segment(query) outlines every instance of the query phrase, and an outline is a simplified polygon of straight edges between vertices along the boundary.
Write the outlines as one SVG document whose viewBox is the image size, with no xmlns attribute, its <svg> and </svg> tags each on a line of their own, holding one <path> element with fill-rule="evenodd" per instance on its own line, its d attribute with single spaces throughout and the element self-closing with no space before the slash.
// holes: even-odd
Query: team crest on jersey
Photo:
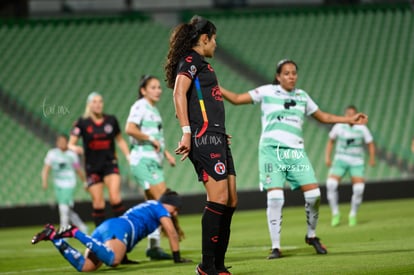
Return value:
<svg viewBox="0 0 414 275">
<path fill-rule="evenodd" d="M 193 77 L 196 75 L 197 71 L 197 69 L 195 65 L 191 65 L 189 70 L 188 71 L 191 75 Z"/>
<path fill-rule="evenodd" d="M 219 161 L 215 164 L 214 168 L 215 172 L 220 175 L 222 175 L 226 173 L 226 167 L 224 163 Z"/>
<path fill-rule="evenodd" d="M 108 124 L 107 123 L 104 127 L 104 129 L 105 133 L 109 134 L 112 133 L 113 129 L 112 125 Z"/>
</svg>

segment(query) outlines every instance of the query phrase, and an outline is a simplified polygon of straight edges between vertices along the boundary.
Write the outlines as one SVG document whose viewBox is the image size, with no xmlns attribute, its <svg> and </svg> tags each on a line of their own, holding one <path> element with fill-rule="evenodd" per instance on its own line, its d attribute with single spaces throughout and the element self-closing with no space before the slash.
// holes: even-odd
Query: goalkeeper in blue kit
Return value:
<svg viewBox="0 0 414 275">
<path fill-rule="evenodd" d="M 177 193 L 173 191 L 167 191 L 158 201 L 152 200 L 139 204 L 129 209 L 121 216 L 109 219 L 105 221 L 95 229 L 91 236 L 87 235 L 74 226 L 62 227 L 58 232 L 54 228 L 52 224 L 47 224 L 44 229 L 33 237 L 32 244 L 35 244 L 41 241 L 51 241 L 66 260 L 78 271 L 83 272 L 87 272 L 96 270 L 104 264 L 108 266 L 114 267 L 120 264 L 126 253 L 131 251 L 140 241 L 161 225 L 169 239 L 170 246 L 173 256 L 173 262 L 178 263 L 192 262 L 190 260 L 181 258 L 179 247 L 179 236 L 172 217 L 177 217 L 179 208 L 181 207 L 181 200 Z M 87 247 L 84 256 L 77 250 L 69 245 L 63 238 L 74 238 L 78 240 Z"/>
</svg>

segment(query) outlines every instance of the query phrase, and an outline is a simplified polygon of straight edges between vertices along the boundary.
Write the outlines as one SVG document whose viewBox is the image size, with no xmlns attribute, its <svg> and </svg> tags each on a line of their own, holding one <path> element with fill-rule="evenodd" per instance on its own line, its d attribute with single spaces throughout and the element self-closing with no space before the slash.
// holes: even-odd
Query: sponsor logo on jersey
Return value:
<svg viewBox="0 0 414 275">
<path fill-rule="evenodd" d="M 354 143 L 355 141 L 355 139 L 353 138 L 349 138 L 351 139 L 346 139 L 346 142 L 347 146 L 348 146 Z"/>
<path fill-rule="evenodd" d="M 289 110 L 291 106 L 292 107 L 295 107 L 296 105 L 296 101 L 291 99 L 290 100 L 286 100 L 284 104 L 284 108 Z"/>
<path fill-rule="evenodd" d="M 211 159 L 220 158 L 221 156 L 221 154 L 219 153 L 210 153 L 210 157 Z"/>
<path fill-rule="evenodd" d="M 88 147 L 92 150 L 105 150 L 109 149 L 111 144 L 111 140 L 93 140 L 88 143 Z"/>
<path fill-rule="evenodd" d="M 191 63 L 192 61 L 192 56 L 189 56 L 185 58 L 185 60 L 187 63 Z"/>
<path fill-rule="evenodd" d="M 214 69 L 210 66 L 212 65 L 208 64 L 207 67 L 209 71 L 214 72 Z"/>
<path fill-rule="evenodd" d="M 215 164 L 214 169 L 217 174 L 221 175 L 225 174 L 226 170 L 225 164 L 222 162 L 219 161 Z"/>
</svg>

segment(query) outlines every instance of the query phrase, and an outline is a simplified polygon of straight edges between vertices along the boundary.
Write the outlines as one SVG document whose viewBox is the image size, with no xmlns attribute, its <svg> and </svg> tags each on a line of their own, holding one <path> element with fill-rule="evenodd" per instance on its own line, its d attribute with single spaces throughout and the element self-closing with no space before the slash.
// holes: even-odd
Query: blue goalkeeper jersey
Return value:
<svg viewBox="0 0 414 275">
<path fill-rule="evenodd" d="M 127 252 L 130 252 L 138 242 L 147 236 L 160 226 L 160 219 L 163 217 L 171 217 L 169 213 L 160 202 L 154 200 L 150 200 L 135 206 L 126 211 L 122 216 L 108 219 L 97 227 L 92 234 L 92 237 L 103 243 L 107 241 L 115 238 L 122 241 L 127 246 Z"/>
<path fill-rule="evenodd" d="M 170 217 L 169 212 L 165 209 L 161 203 L 155 200 L 150 200 L 135 206 L 131 208 L 123 214 L 120 218 L 124 218 L 131 222 L 133 226 L 133 231 L 135 231 L 135 235 L 132 241 L 134 245 L 147 236 L 160 226 L 160 219 L 163 217 Z"/>
</svg>

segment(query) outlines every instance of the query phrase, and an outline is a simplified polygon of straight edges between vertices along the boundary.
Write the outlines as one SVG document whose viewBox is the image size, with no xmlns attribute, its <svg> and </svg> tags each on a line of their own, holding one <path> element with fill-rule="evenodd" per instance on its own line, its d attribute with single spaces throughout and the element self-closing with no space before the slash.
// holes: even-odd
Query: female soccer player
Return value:
<svg viewBox="0 0 414 275">
<path fill-rule="evenodd" d="M 48 179 L 50 171 L 52 171 L 55 195 L 58 203 L 60 222 L 60 226 L 63 227 L 67 226 L 71 223 L 77 226 L 82 231 L 86 233 L 87 231 L 87 227 L 73 208 L 74 204 L 74 200 L 73 200 L 76 184 L 76 172 L 83 183 L 85 180 L 85 176 L 80 165 L 78 155 L 72 151 L 68 149 L 68 136 L 64 134 L 59 134 L 56 139 L 56 148 L 50 149 L 47 154 L 44 160 L 44 165 L 42 171 L 42 185 L 43 189 L 48 189 Z"/>
<path fill-rule="evenodd" d="M 326 165 L 330 167 L 329 174 L 326 184 L 327 192 L 327 197 L 332 213 L 331 226 L 338 226 L 340 222 L 340 216 L 338 204 L 338 192 L 337 190 L 339 182 L 344 175 L 349 171 L 351 177 L 353 193 L 351 200 L 351 209 L 348 218 L 348 222 L 349 226 L 355 226 L 357 223 L 357 211 L 362 201 L 365 187 L 364 178 L 364 145 L 367 144 L 369 153 L 369 166 L 375 166 L 375 147 L 372 136 L 368 128 L 364 125 L 355 125 L 352 123 L 339 123 L 334 125 L 329 134 L 329 139 L 326 148 Z M 345 112 L 345 116 L 352 117 L 358 112 L 355 106 L 348 106 Z M 333 164 L 331 161 L 331 153 L 336 139 L 337 141 Z"/>
<path fill-rule="evenodd" d="M 326 254 L 327 250 L 316 235 L 316 227 L 319 213 L 320 195 L 320 190 L 315 177 L 313 168 L 304 150 L 304 143 L 302 129 L 305 115 L 311 115 L 321 123 L 366 123 L 367 115 L 359 113 L 351 117 L 338 116 L 321 111 L 306 92 L 296 87 L 297 75 L 297 65 L 293 60 L 284 59 L 277 64 L 274 83 L 262 86 L 245 93 L 237 94 L 220 87 L 223 96 L 233 104 L 261 103 L 262 115 L 262 131 L 259 144 L 259 163 L 260 183 L 261 189 L 267 190 L 267 217 L 272 246 L 272 250 L 267 259 L 272 259 L 281 257 L 280 246 L 280 235 L 282 220 L 282 208 L 284 204 L 284 196 L 283 189 L 285 181 L 289 182 L 292 190 L 301 189 L 304 195 L 307 224 L 307 233 L 305 237 L 305 242 L 313 246 L 318 254 Z"/>
<path fill-rule="evenodd" d="M 225 127 L 225 116 L 223 100 L 213 67 L 204 59 L 213 57 L 216 46 L 216 28 L 213 23 L 199 16 L 194 16 L 189 23 L 180 24 L 174 30 L 170 38 L 170 46 L 165 67 L 167 83 L 168 87 L 174 89 L 173 95 L 176 114 L 183 132 L 181 141 L 175 152 L 181 155 L 183 160 L 189 157 L 193 164 L 199 180 L 203 182 L 207 195 L 207 200 L 202 218 L 202 262 L 196 268 L 197 274 L 231 274 L 224 265 L 224 260 L 229 241 L 231 221 L 237 202 L 235 171 L 230 149 L 227 143 L 227 137 Z"/>
<path fill-rule="evenodd" d="M 131 171 L 134 177 L 144 191 L 147 199 L 159 199 L 167 190 L 164 177 L 162 165 L 164 156 L 172 167 L 176 165 L 175 159 L 165 148 L 162 123 L 162 119 L 158 110 L 155 105 L 159 101 L 162 92 L 160 82 L 156 77 L 149 75 L 144 75 L 140 81 L 138 95 L 138 99 L 132 106 L 126 124 L 126 132 L 130 137 L 131 148 L 130 161 Z M 160 230 L 156 229 L 153 233 L 148 236 L 148 243 L 147 256 L 153 259 L 171 259 L 171 256 L 163 251 L 160 246 Z"/>
<path fill-rule="evenodd" d="M 108 189 L 109 199 L 114 215 L 118 216 L 122 215 L 125 210 L 121 197 L 120 190 L 121 181 L 115 149 L 115 140 L 127 159 L 129 159 L 129 151 L 128 146 L 121 134 L 118 122 L 115 116 L 103 113 L 103 98 L 98 92 L 92 92 L 88 97 L 84 115 L 75 122 L 69 141 L 69 148 L 79 154 L 84 154 L 87 179 L 87 188 L 91 196 L 93 211 L 92 215 L 96 226 L 102 223 L 105 219 L 105 209 L 104 184 Z M 83 143 L 83 148 L 76 144 L 81 136 Z"/>
<path fill-rule="evenodd" d="M 36 244 L 40 241 L 52 241 L 54 245 L 62 255 L 77 271 L 86 272 L 97 270 L 103 263 L 108 266 L 114 267 L 120 264 L 126 253 L 132 251 L 136 244 L 161 225 L 164 229 L 169 239 L 170 247 L 173 254 L 173 259 L 175 263 L 191 262 L 189 260 L 181 258 L 179 247 L 179 238 L 171 218 L 178 215 L 178 211 L 181 205 L 181 201 L 176 192 L 170 191 L 162 196 L 159 201 L 152 200 L 142 203 L 131 208 L 122 216 L 109 219 L 104 222 L 95 229 L 91 236 L 85 234 L 73 226 L 61 228 L 57 233 L 52 224 L 47 224 L 44 229 L 33 237 L 32 244 Z M 69 245 L 63 238 L 72 238 L 76 238 L 87 247 L 84 256 L 77 250 Z"/>
</svg>

